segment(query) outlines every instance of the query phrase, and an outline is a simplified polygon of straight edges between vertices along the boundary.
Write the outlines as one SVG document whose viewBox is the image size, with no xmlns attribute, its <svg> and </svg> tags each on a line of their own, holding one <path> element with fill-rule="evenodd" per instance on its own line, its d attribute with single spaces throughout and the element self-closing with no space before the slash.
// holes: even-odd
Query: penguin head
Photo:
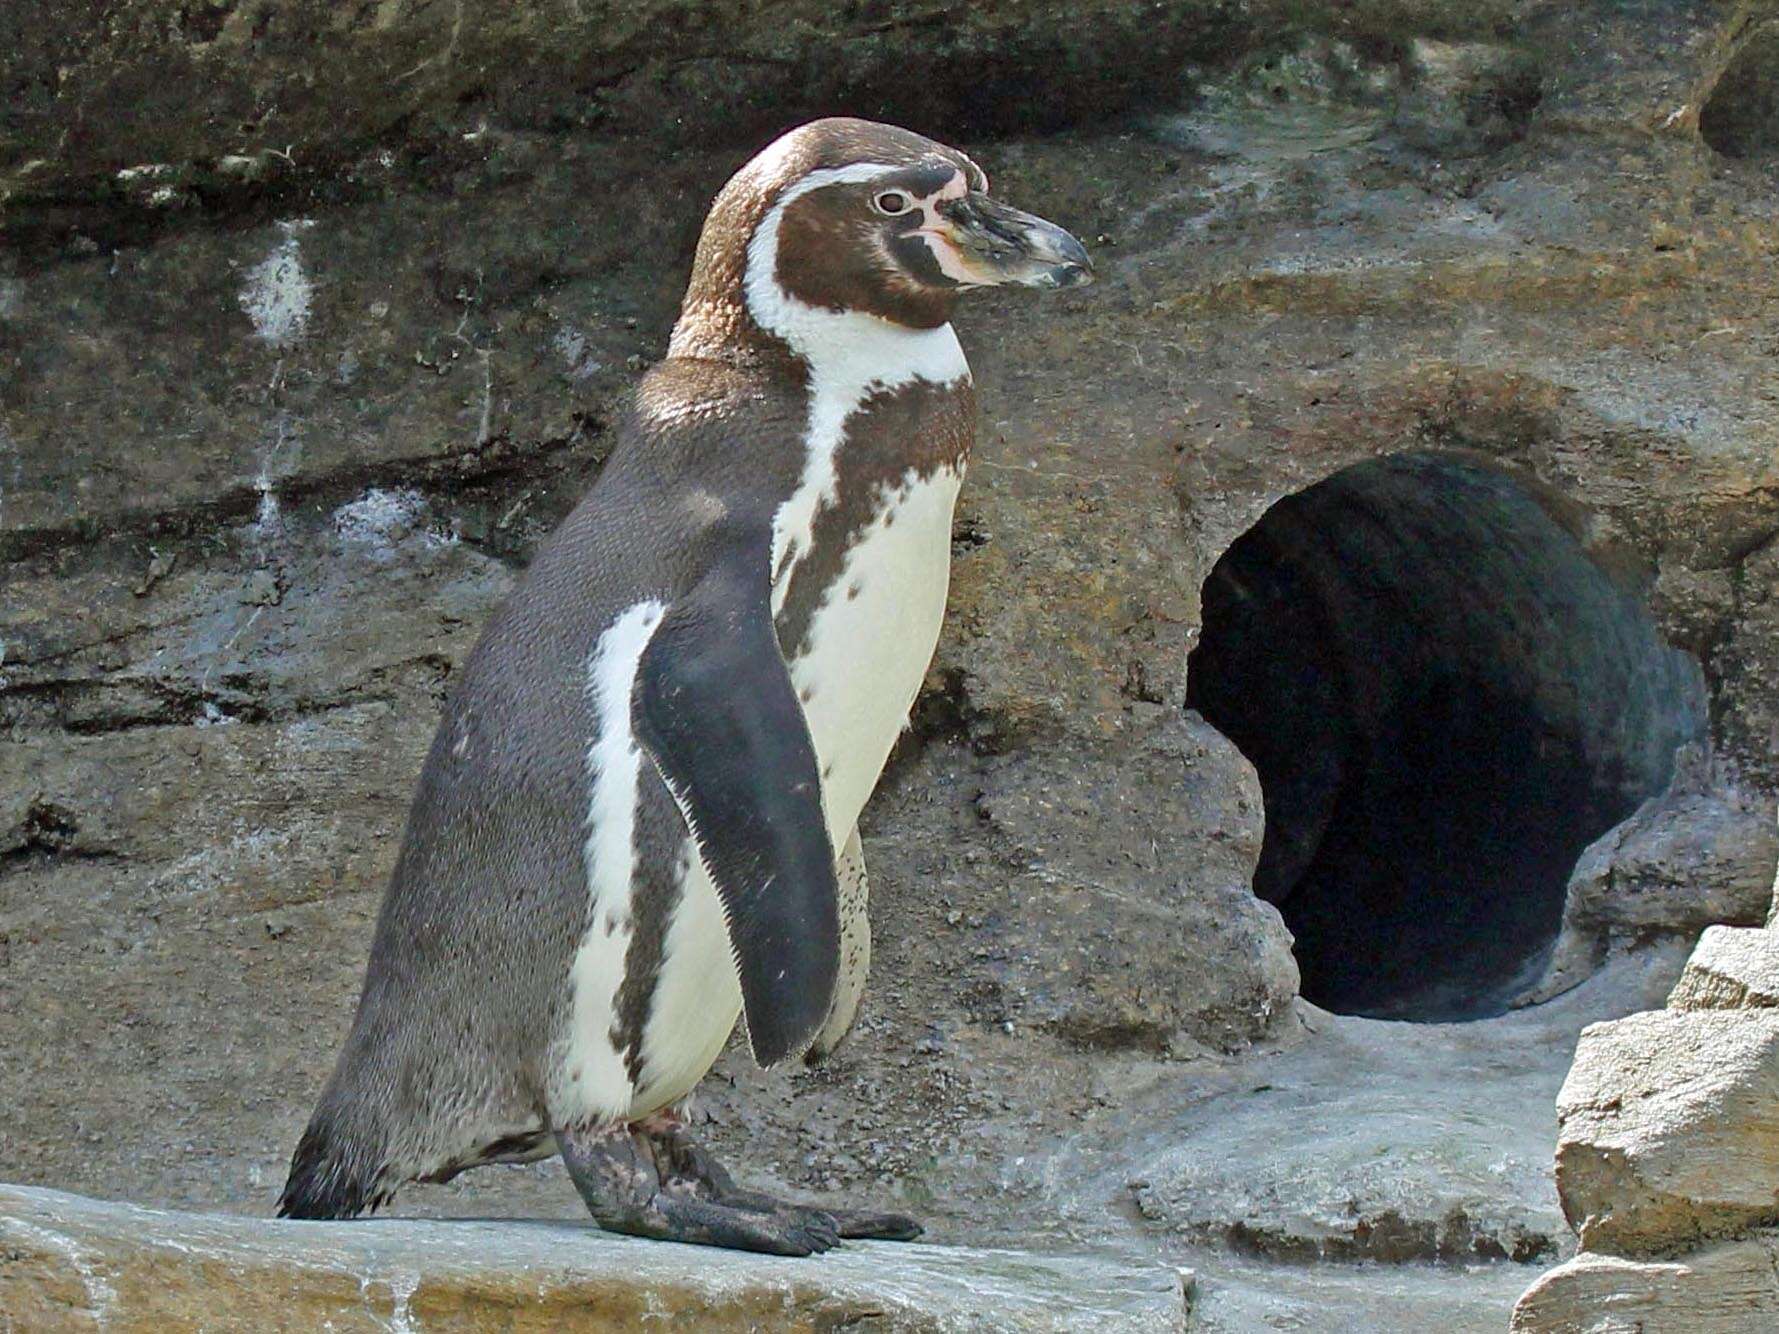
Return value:
<svg viewBox="0 0 1779 1334">
<path fill-rule="evenodd" d="M 721 286 L 741 287 L 746 307 L 762 327 L 777 327 L 787 307 L 863 313 L 909 328 L 933 328 L 948 321 L 958 296 L 973 288 L 1010 284 L 1056 288 L 1090 281 L 1092 262 L 1080 242 L 1059 226 L 993 199 L 983 169 L 958 150 L 896 126 L 838 117 L 812 122 L 786 133 L 743 167 L 716 198 L 701 237 L 686 309 L 722 299 Z"/>
</svg>

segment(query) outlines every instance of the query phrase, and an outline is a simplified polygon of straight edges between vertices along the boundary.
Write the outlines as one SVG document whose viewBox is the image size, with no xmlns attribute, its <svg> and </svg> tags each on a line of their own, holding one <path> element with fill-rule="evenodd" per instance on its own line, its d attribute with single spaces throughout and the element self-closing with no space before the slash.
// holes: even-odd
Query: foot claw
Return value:
<svg viewBox="0 0 1779 1334">
<path fill-rule="evenodd" d="M 806 1223 L 794 1229 L 812 1241 L 814 1251 L 818 1253 L 827 1251 L 839 1245 L 841 1240 L 840 1230 L 833 1220 L 824 1216 L 823 1221 Z"/>
<path fill-rule="evenodd" d="M 864 1211 L 840 1210 L 834 1212 L 840 1237 L 850 1239 L 872 1239 L 896 1241 L 912 1241 L 921 1236 L 924 1230 L 916 1220 L 905 1215 Z"/>
</svg>

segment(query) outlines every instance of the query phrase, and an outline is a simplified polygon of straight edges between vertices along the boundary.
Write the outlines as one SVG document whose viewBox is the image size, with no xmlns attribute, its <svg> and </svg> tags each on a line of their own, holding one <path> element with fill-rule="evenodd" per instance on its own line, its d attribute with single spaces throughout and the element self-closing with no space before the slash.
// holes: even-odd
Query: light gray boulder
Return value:
<svg viewBox="0 0 1779 1334">
<path fill-rule="evenodd" d="M 1565 1214 L 1585 1248 L 1636 1257 L 1670 1252 L 1779 1220 L 1779 1011 L 1647 1012 L 1584 1029 L 1573 1066 L 1558 1097 L 1557 1183 Z"/>
</svg>

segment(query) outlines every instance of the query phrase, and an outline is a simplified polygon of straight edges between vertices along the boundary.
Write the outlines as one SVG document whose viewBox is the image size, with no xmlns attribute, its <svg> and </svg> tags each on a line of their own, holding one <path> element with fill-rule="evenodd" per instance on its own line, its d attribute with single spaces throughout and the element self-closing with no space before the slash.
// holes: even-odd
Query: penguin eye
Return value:
<svg viewBox="0 0 1779 1334">
<path fill-rule="evenodd" d="M 878 212 L 887 216 L 895 216 L 905 213 L 911 206 L 911 200 L 904 192 L 897 190 L 889 190 L 877 194 L 872 201 L 874 207 Z"/>
</svg>

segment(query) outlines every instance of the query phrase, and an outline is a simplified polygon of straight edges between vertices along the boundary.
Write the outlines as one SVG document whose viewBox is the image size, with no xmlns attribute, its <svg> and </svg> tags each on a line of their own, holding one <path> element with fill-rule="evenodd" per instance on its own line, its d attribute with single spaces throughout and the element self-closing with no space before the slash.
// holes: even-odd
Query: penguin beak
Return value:
<svg viewBox="0 0 1779 1334">
<path fill-rule="evenodd" d="M 1083 285 L 1093 280 L 1093 262 L 1078 239 L 1059 226 L 973 190 L 940 206 L 940 238 L 951 246 L 970 285 L 1016 284 L 1052 289 Z"/>
</svg>

